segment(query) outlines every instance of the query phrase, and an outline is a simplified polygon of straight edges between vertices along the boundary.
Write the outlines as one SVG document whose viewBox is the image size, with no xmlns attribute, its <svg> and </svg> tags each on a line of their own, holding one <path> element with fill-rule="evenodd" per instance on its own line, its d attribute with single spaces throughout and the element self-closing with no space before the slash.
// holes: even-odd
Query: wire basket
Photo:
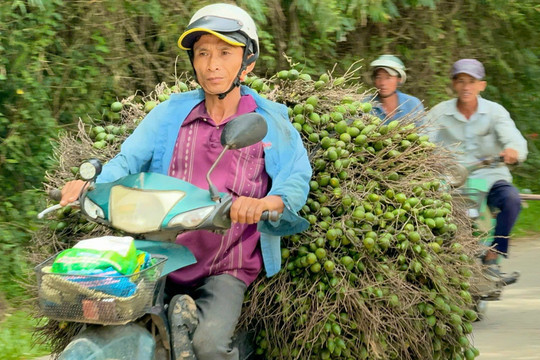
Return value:
<svg viewBox="0 0 540 360">
<path fill-rule="evenodd" d="M 149 267 L 134 274 L 110 276 L 98 275 L 76 275 L 51 273 L 51 268 L 56 256 L 51 257 L 36 267 L 38 286 L 38 296 L 39 304 L 44 316 L 55 320 L 88 323 L 106 325 L 120 325 L 136 320 L 149 311 L 152 306 L 156 284 L 160 277 L 167 257 L 160 255 L 151 255 L 155 263 Z"/>
</svg>

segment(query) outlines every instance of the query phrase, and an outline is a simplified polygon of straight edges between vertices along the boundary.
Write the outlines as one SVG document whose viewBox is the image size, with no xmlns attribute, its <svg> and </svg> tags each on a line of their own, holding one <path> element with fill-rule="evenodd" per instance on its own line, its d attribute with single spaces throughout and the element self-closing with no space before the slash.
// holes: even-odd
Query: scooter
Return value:
<svg viewBox="0 0 540 360">
<path fill-rule="evenodd" d="M 500 157 L 488 157 L 468 165 L 455 165 L 451 171 L 453 176 L 453 181 L 451 185 L 464 201 L 467 207 L 468 216 L 473 220 L 474 233 L 480 237 L 481 244 L 485 247 L 490 247 L 493 241 L 494 235 L 493 231 L 496 224 L 496 209 L 490 209 L 487 203 L 487 197 L 489 190 L 486 180 L 479 178 L 470 178 L 469 174 L 479 169 L 491 167 L 505 166 L 504 159 Z M 487 310 L 488 301 L 494 301 L 500 299 L 504 287 L 515 283 L 519 280 L 520 274 L 517 270 L 510 273 L 501 273 L 496 276 L 490 275 L 489 271 L 473 281 L 475 290 L 473 297 L 475 300 L 475 310 L 477 311 L 479 321 L 483 318 Z M 540 200 L 540 195 L 530 194 L 520 194 L 521 200 Z M 477 258 L 480 263 L 485 252 L 481 252 Z M 501 261 L 500 255 L 497 260 L 497 264 Z"/>
<path fill-rule="evenodd" d="M 179 179 L 156 173 L 141 173 L 128 175 L 110 183 L 95 183 L 96 178 L 101 173 L 101 163 L 93 158 L 80 165 L 80 175 L 87 183 L 77 202 L 82 214 L 91 221 L 99 223 L 133 236 L 136 249 L 149 253 L 154 261 L 150 267 L 133 274 L 120 277 L 101 277 L 97 275 L 65 275 L 48 272 L 55 255 L 36 267 L 39 305 L 44 315 L 54 320 L 79 322 L 87 325 L 67 346 L 59 356 L 59 360 L 100 360 L 110 359 L 169 360 L 171 356 L 171 344 L 164 293 L 166 275 L 178 269 L 195 263 L 196 259 L 186 247 L 173 243 L 180 232 L 202 229 L 224 233 L 232 225 L 229 215 L 232 199 L 230 194 L 220 193 L 210 179 L 211 173 L 226 151 L 252 145 L 262 140 L 267 132 L 266 122 L 260 114 L 251 113 L 239 116 L 225 125 L 221 138 L 223 150 L 207 173 L 208 190 L 202 189 Z M 115 296 L 79 285 L 97 283 L 127 283 L 136 287 L 135 292 L 127 297 Z M 238 337 L 242 359 L 247 359 L 253 351 L 248 340 Z M 278 220 L 280 215 L 274 211 L 265 211 L 261 220 Z M 58 209 L 60 205 L 54 205 L 37 214 L 39 218 Z M 59 194 L 57 190 L 49 194 L 58 200 Z"/>
</svg>

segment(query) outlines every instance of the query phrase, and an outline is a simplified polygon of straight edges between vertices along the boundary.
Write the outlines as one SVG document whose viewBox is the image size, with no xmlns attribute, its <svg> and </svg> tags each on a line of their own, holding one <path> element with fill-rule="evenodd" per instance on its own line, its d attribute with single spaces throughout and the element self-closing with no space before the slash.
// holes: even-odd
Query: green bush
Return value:
<svg viewBox="0 0 540 360">
<path fill-rule="evenodd" d="M 32 333 L 34 328 L 39 322 L 30 316 L 29 313 L 19 310 L 7 314 L 6 318 L 2 323 L 0 320 L 0 351 L 3 360 L 12 360 L 29 359 L 49 354 L 50 350 L 47 345 L 35 344 Z"/>
</svg>

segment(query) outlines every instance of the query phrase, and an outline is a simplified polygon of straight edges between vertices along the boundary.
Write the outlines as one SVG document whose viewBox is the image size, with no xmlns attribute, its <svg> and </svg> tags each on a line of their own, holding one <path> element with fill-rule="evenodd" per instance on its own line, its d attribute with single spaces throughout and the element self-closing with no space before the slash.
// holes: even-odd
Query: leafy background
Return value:
<svg viewBox="0 0 540 360">
<path fill-rule="evenodd" d="M 6 313 L 3 308 L 20 306 L 25 294 L 19 283 L 30 277 L 24 249 L 36 224 L 35 213 L 45 206 L 40 188 L 45 172 L 56 163 L 50 155 L 59 132 L 73 129 L 79 117 L 83 119 L 113 116 L 109 111 L 109 103 L 138 91 L 142 94 L 151 91 L 156 84 L 163 81 L 170 83 L 181 73 L 191 71 L 189 60 L 175 44 L 194 11 L 210 1 L 121 0 L 5 0 L 0 3 L 0 184 L 0 255 L 3 259 L 0 271 L 0 322 Z M 427 108 L 452 96 L 449 71 L 452 62 L 463 57 L 475 57 L 486 65 L 488 86 L 483 96 L 500 103 L 509 110 L 518 127 L 528 139 L 530 153 L 528 161 L 514 171 L 516 184 L 540 193 L 540 185 L 537 181 L 540 162 L 537 115 L 540 111 L 540 6 L 536 0 L 241 0 L 236 3 L 250 12 L 258 25 L 262 51 L 255 73 L 260 76 L 269 76 L 290 66 L 289 60 L 299 69 L 315 75 L 334 68 L 341 73 L 356 61 L 362 60 L 365 68 L 364 81 L 369 84 L 367 64 L 379 54 L 390 53 L 400 56 L 408 68 L 408 80 L 402 90 L 422 99 Z"/>
</svg>

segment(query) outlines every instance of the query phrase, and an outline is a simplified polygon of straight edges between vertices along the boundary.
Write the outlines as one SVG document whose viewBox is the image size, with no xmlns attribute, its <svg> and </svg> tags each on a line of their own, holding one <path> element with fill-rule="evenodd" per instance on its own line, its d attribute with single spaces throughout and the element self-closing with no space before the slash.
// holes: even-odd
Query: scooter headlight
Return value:
<svg viewBox="0 0 540 360">
<path fill-rule="evenodd" d="M 176 216 L 170 220 L 167 226 L 172 227 L 180 225 L 186 228 L 193 228 L 201 224 L 214 210 L 216 206 L 207 206 L 184 213 L 180 214 Z"/>
<path fill-rule="evenodd" d="M 176 190 L 166 191 L 153 191 L 134 189 L 118 185 L 111 188 L 110 199 L 110 217 L 113 227 L 135 234 L 140 233 L 145 233 L 159 230 L 165 217 L 172 208 L 185 196 L 185 192 Z"/>
<path fill-rule="evenodd" d="M 90 218 L 95 219 L 99 217 L 100 218 L 104 218 L 105 216 L 103 210 L 96 204 L 91 200 L 89 198 L 85 198 L 84 200 L 83 207 L 84 211 Z"/>
</svg>

